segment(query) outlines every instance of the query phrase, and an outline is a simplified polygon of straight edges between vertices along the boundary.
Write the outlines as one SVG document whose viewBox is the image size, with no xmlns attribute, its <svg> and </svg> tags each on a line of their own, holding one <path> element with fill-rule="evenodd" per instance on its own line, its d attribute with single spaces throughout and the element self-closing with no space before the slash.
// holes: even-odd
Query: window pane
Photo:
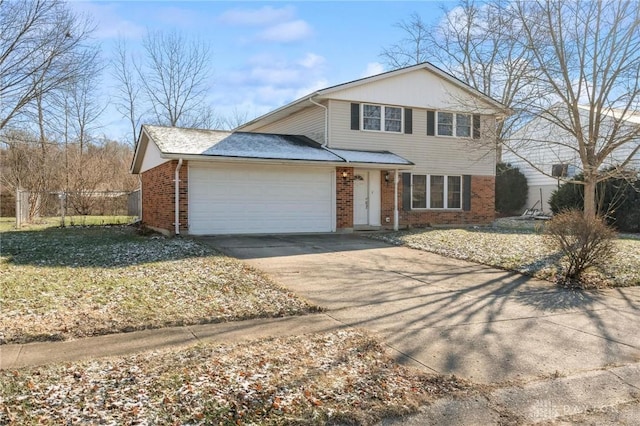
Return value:
<svg viewBox="0 0 640 426">
<path fill-rule="evenodd" d="M 453 113 L 438 112 L 437 116 L 438 118 L 438 135 L 453 136 Z"/>
<path fill-rule="evenodd" d="M 367 130 L 381 130 L 381 107 L 376 105 L 368 105 L 364 104 L 363 107 L 363 128 Z"/>
<path fill-rule="evenodd" d="M 430 208 L 444 208 L 444 176 L 433 176 L 432 174 L 430 182 Z"/>
<path fill-rule="evenodd" d="M 412 208 L 426 208 L 426 175 L 412 175 L 413 182 L 412 197 Z"/>
<path fill-rule="evenodd" d="M 401 108 L 391 107 L 385 107 L 385 131 L 401 132 L 402 112 Z"/>
<path fill-rule="evenodd" d="M 471 116 L 463 114 L 456 114 L 456 137 L 471 137 Z"/>
<path fill-rule="evenodd" d="M 449 176 L 447 179 L 447 188 L 448 192 L 447 197 L 447 208 L 461 208 L 461 176 Z"/>
</svg>

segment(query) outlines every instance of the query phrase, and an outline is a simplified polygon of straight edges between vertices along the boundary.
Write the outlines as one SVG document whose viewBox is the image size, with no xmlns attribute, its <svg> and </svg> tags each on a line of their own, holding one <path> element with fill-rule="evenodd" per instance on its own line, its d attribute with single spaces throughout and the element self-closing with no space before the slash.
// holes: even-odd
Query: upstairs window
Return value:
<svg viewBox="0 0 640 426">
<path fill-rule="evenodd" d="M 438 136 L 453 136 L 453 113 L 440 112 L 439 111 L 437 115 L 438 119 Z"/>
<path fill-rule="evenodd" d="M 456 137 L 463 137 L 467 138 L 471 136 L 471 116 L 464 114 L 456 114 Z"/>
<path fill-rule="evenodd" d="M 390 132 L 402 132 L 402 109 L 398 107 L 385 107 L 385 131 Z"/>
<path fill-rule="evenodd" d="M 452 112 L 434 111 L 427 111 L 427 136 L 448 136 L 460 138 L 467 138 L 480 139 L 480 115 L 458 114 Z"/>
<path fill-rule="evenodd" d="M 381 130 L 381 106 L 375 105 L 369 105 L 365 104 L 363 107 L 363 130 Z"/>
<path fill-rule="evenodd" d="M 400 133 L 403 128 L 402 124 L 403 118 L 402 108 L 389 106 L 380 105 L 362 104 L 362 130 L 391 132 Z"/>
<path fill-rule="evenodd" d="M 447 136 L 463 138 L 470 138 L 472 135 L 472 127 L 474 132 L 473 135 L 474 138 L 479 138 L 479 116 L 475 125 L 471 114 L 460 114 L 437 111 L 437 136 Z"/>
</svg>

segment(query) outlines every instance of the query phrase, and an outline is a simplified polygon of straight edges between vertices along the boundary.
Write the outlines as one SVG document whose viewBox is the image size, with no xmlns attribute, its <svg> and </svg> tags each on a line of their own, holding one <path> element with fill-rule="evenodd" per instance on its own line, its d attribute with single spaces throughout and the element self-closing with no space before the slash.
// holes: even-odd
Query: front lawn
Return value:
<svg viewBox="0 0 640 426">
<path fill-rule="evenodd" d="M 75 215 L 65 216 L 65 226 L 98 226 L 121 225 L 131 224 L 136 220 L 136 216 L 97 216 Z M 37 219 L 32 223 L 27 223 L 23 224 L 21 230 L 40 230 L 53 227 L 57 227 L 61 225 L 61 217 L 42 217 Z M 3 232 L 16 230 L 16 219 L 13 217 L 0 217 L 0 232 Z"/>
<path fill-rule="evenodd" d="M 0 321 L 0 338 L 5 344 L 41 340 L 59 340 L 148 328 L 301 314 L 316 310 L 313 306 L 277 285 L 260 272 L 237 260 L 225 256 L 193 240 L 155 236 L 140 236 L 130 226 L 51 229 L 34 231 L 14 231 L 0 233 L 0 303 L 2 310 Z"/>
<path fill-rule="evenodd" d="M 373 238 L 378 238 L 394 244 L 403 245 L 459 259 L 466 260 L 551 280 L 556 276 L 562 258 L 560 254 L 549 249 L 544 241 L 545 235 L 525 230 L 506 230 L 478 228 L 476 229 L 436 229 L 404 231 L 374 235 Z M 617 252 L 611 261 L 606 263 L 601 274 L 594 274 L 593 280 L 601 285 L 616 286 L 631 286 L 640 285 L 640 239 L 627 238 L 615 240 Z"/>
<path fill-rule="evenodd" d="M 0 424 L 30 425 L 69 424 L 143 424 L 224 425 L 247 424 L 276 425 L 373 424 L 386 416 L 394 416 L 416 412 L 419 406 L 441 396 L 468 395 L 482 390 L 458 378 L 430 374 L 395 364 L 377 339 L 357 331 L 339 331 L 332 333 L 272 339 L 231 345 L 202 344 L 186 349 L 174 349 L 86 362 L 27 368 L 14 371 L 0 371 Z"/>
</svg>

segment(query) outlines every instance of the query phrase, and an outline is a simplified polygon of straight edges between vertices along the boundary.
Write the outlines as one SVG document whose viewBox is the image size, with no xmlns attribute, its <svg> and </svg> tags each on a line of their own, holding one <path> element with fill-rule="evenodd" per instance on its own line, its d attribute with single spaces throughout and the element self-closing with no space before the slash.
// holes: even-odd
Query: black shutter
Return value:
<svg viewBox="0 0 640 426">
<path fill-rule="evenodd" d="M 360 128 L 360 104 L 356 103 L 351 103 L 351 130 L 359 130 Z"/>
<path fill-rule="evenodd" d="M 402 181 L 403 185 L 402 194 L 402 209 L 405 211 L 411 211 L 411 173 L 402 173 Z"/>
<path fill-rule="evenodd" d="M 480 115 L 473 115 L 473 139 L 480 139 L 481 135 L 480 128 Z"/>
<path fill-rule="evenodd" d="M 412 134 L 412 109 L 406 108 L 405 107 L 404 112 L 405 117 L 404 132 L 406 134 Z"/>
<path fill-rule="evenodd" d="M 429 110 L 427 112 L 427 135 L 432 136 L 436 135 L 435 134 L 435 111 Z"/>
<path fill-rule="evenodd" d="M 470 211 L 471 209 L 471 176 L 469 175 L 463 175 L 463 180 L 462 184 L 463 188 L 463 210 L 466 211 Z"/>
</svg>

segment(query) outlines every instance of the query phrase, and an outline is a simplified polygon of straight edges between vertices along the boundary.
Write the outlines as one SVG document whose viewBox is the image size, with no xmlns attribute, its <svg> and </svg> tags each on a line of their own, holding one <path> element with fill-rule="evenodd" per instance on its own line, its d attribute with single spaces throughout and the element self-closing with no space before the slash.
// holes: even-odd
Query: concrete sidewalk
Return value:
<svg viewBox="0 0 640 426">
<path fill-rule="evenodd" d="M 346 326 L 325 314 L 312 314 L 304 316 L 260 319 L 147 330 L 85 338 L 71 341 L 0 345 L 0 369 L 10 369 L 52 363 L 76 361 L 101 357 L 125 355 L 143 351 L 154 350 L 172 347 L 184 347 L 200 342 L 213 341 L 223 343 L 233 343 L 269 337 L 275 337 L 334 331 Z"/>
<path fill-rule="evenodd" d="M 640 390 L 637 386 L 640 381 L 640 369 L 637 364 L 602 370 L 597 370 L 572 376 L 538 380 L 519 386 L 508 386 L 496 389 L 486 394 L 478 394 L 463 398 L 442 398 L 429 405 L 423 407 L 419 414 L 405 417 L 385 420 L 382 425 L 424 426 L 431 425 L 525 425 L 534 424 L 555 425 L 621 425 L 636 426 L 640 420 Z"/>
</svg>

